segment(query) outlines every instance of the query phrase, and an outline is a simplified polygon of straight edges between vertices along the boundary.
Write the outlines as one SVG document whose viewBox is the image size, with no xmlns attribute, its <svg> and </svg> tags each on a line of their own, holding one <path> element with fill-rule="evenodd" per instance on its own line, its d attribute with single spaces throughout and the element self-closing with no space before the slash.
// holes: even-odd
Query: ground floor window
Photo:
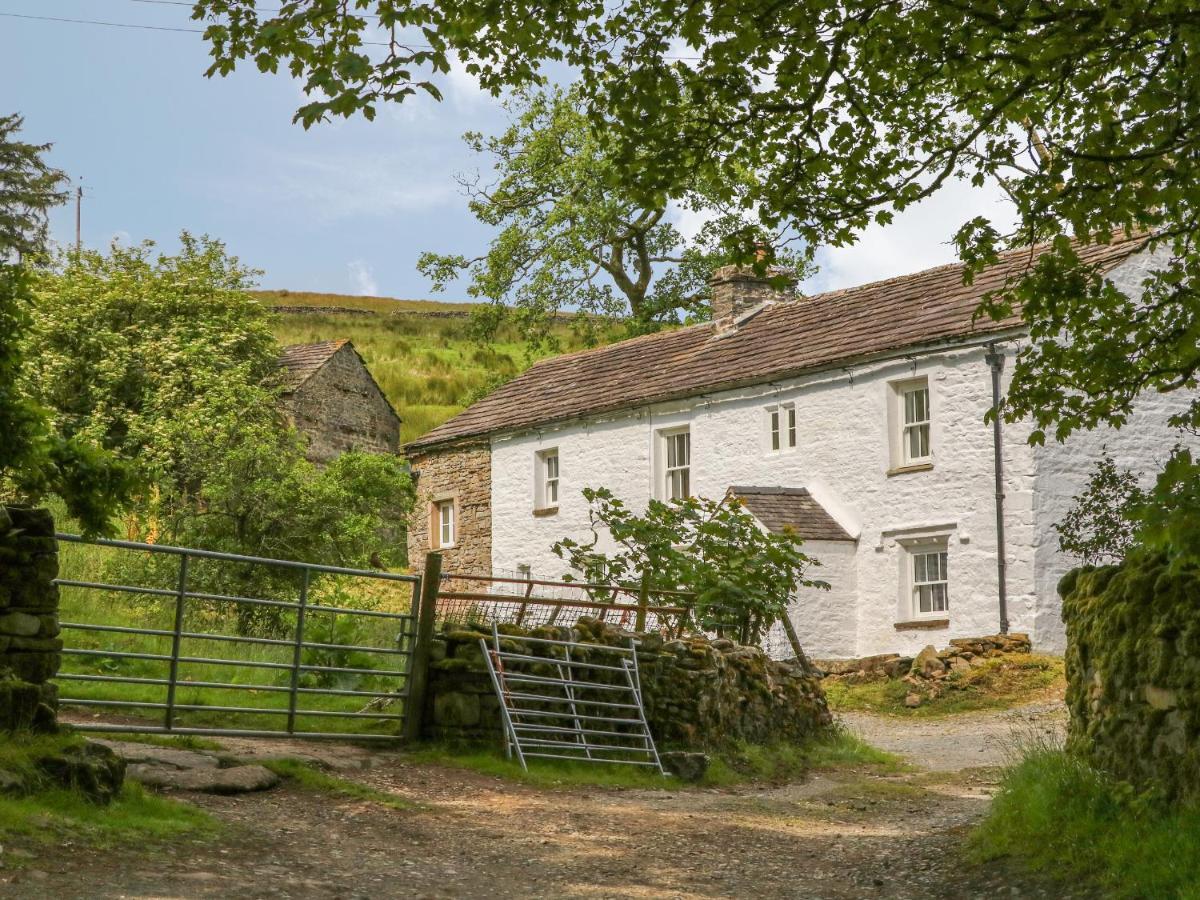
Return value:
<svg viewBox="0 0 1200 900">
<path fill-rule="evenodd" d="M 915 616 L 927 616 L 947 613 L 949 608 L 948 554 L 945 545 L 935 546 L 914 547 L 909 550 L 910 559 L 912 611 Z"/>
<path fill-rule="evenodd" d="M 435 547 L 440 549 L 454 547 L 456 536 L 456 527 L 455 504 L 453 500 L 444 500 L 435 504 L 434 524 L 436 539 Z"/>
</svg>

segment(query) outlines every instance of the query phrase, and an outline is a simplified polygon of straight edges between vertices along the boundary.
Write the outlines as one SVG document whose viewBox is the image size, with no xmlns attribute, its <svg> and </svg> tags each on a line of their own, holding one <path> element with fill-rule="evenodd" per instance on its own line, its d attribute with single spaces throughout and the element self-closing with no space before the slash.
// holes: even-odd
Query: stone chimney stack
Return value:
<svg viewBox="0 0 1200 900">
<path fill-rule="evenodd" d="M 752 268 L 727 265 L 715 270 L 711 279 L 712 297 L 711 303 L 714 321 L 733 320 L 750 310 L 766 302 L 781 299 L 786 296 L 775 289 L 770 282 L 771 278 L 786 274 L 780 270 L 769 270 L 763 275 L 757 275 Z M 787 287 L 794 285 L 794 280 L 789 280 Z"/>
</svg>

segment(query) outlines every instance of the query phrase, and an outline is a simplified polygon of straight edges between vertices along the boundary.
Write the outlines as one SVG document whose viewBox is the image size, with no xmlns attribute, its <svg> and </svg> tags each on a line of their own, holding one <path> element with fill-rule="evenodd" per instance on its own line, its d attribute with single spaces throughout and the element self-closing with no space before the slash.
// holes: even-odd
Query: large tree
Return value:
<svg viewBox="0 0 1200 900">
<path fill-rule="evenodd" d="M 90 441 L 63 435 L 51 425 L 49 412 L 21 389 L 29 361 L 23 342 L 31 323 L 31 263 L 46 255 L 47 211 L 64 200 L 65 175 L 46 164 L 47 144 L 30 144 L 17 139 L 23 119 L 16 115 L 0 117 L 0 500 L 21 503 L 38 503 L 51 494 L 59 495 L 87 532 L 107 530 L 112 514 L 124 502 L 133 486 L 129 469 Z M 8 531 L 7 517 L 0 506 L 0 538 Z"/>
<path fill-rule="evenodd" d="M 514 307 L 523 332 L 537 342 L 547 337 L 554 315 L 573 309 L 576 326 L 588 334 L 618 319 L 628 332 L 643 333 L 688 316 L 708 318 L 709 278 L 714 268 L 729 261 L 729 239 L 750 233 L 771 250 L 774 265 L 796 266 L 798 256 L 787 248 L 791 236 L 785 228 L 762 234 L 735 196 L 730 200 L 713 199 L 720 193 L 697 181 L 683 185 L 677 203 L 705 223 L 693 238 L 687 239 L 673 221 L 666 197 L 649 198 L 625 190 L 617 165 L 588 123 L 579 89 L 554 88 L 543 92 L 521 92 L 506 104 L 513 121 L 501 135 L 488 137 L 472 131 L 463 138 L 473 151 L 491 158 L 495 178 L 475 174 L 458 178 L 477 220 L 499 230 L 486 253 L 475 257 L 425 252 L 418 264 L 440 291 L 452 278 L 470 277 L 469 294 L 491 301 L 493 314 Z"/>
<path fill-rule="evenodd" d="M 794 219 L 809 248 L 850 243 L 869 224 L 884 221 L 957 179 L 999 184 L 1011 199 L 1019 225 L 1008 234 L 985 215 L 946 225 L 972 269 L 988 263 L 1002 245 L 1052 241 L 1053 247 L 987 305 L 994 314 L 1020 302 L 1036 340 L 1020 357 L 1005 411 L 1011 418 L 1033 416 L 1036 440 L 1103 423 L 1122 424 L 1140 391 L 1193 387 L 1200 368 L 1197 223 L 1200 212 L 1200 13 L 1194 0 L 1041 0 L 1019 3 L 972 3 L 959 0 L 810 0 L 804 3 L 716 0 L 686 5 L 650 0 L 627 4 L 395 0 L 291 1 L 260 12 L 254 0 L 197 0 L 194 15 L 208 21 L 214 72 L 226 73 L 248 57 L 264 70 L 285 64 L 312 92 L 296 117 L 307 126 L 329 115 L 373 114 L 378 103 L 430 92 L 457 58 L 491 91 L 528 86 L 552 63 L 578 72 L 598 138 L 608 143 L 627 192 L 647 199 L 672 195 L 696 178 L 732 193 L 742 171 L 760 175 L 740 200 L 769 229 Z M 1163 266 L 1139 297 L 1125 298 L 1104 287 L 1099 273 L 1080 262 L 1068 237 L 1103 242 L 1130 230 L 1164 253 Z M 1177 421 L 1194 425 L 1200 416 L 1198 403 Z"/>
</svg>

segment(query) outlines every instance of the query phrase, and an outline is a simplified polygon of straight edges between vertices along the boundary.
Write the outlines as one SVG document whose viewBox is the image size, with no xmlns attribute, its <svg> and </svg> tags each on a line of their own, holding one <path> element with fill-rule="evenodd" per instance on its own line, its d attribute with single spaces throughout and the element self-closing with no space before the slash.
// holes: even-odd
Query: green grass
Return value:
<svg viewBox="0 0 1200 900">
<path fill-rule="evenodd" d="M 360 783 L 337 777 L 298 760 L 289 759 L 263 760 L 264 766 L 305 790 L 330 794 L 350 799 L 367 801 L 398 810 L 413 809 L 413 804 L 401 798 Z"/>
<path fill-rule="evenodd" d="M 802 745 L 781 744 L 771 745 L 743 744 L 725 754 L 713 755 L 708 771 L 697 787 L 724 787 L 763 782 L 780 783 L 802 779 L 809 771 L 864 767 L 883 774 L 902 771 L 906 768 L 898 758 L 874 748 L 840 728 L 831 728 L 825 733 Z M 488 749 L 451 747 L 436 745 L 407 752 L 406 757 L 416 763 L 444 765 L 467 769 L 486 775 L 520 782 L 543 788 L 596 787 L 619 789 L 675 789 L 691 787 L 672 776 L 663 777 L 649 768 L 623 765 L 606 766 L 562 760 L 530 759 L 528 771 L 523 771 L 518 761 L 505 759 L 501 752 Z"/>
<path fill-rule="evenodd" d="M 105 807 L 93 803 L 77 792 L 51 785 L 37 772 L 37 758 L 82 743 L 80 738 L 70 735 L 44 736 L 8 736 L 0 745 L 0 769 L 22 774 L 34 790 L 23 796 L 0 795 L 0 839 L 6 844 L 15 837 L 32 844 L 55 844 L 64 840 L 95 847 L 109 847 L 133 841 L 157 841 L 186 836 L 201 838 L 213 836 L 220 830 L 214 819 L 196 807 L 154 795 L 135 783 L 127 782 L 118 797 Z"/>
<path fill-rule="evenodd" d="M 402 419 L 401 443 L 415 439 L 448 419 L 494 387 L 520 373 L 545 353 L 532 357 L 514 327 L 503 325 L 492 342 L 484 347 L 470 337 L 467 305 L 433 304 L 440 306 L 454 306 L 465 313 L 461 318 L 430 318 L 395 309 L 391 315 L 315 314 L 284 313 L 277 317 L 273 331 L 283 345 L 309 343 L 338 338 L 349 338 L 367 363 L 369 370 Z M 327 301 L 304 304 L 317 306 L 354 304 L 351 308 L 365 308 L 377 313 L 403 301 L 312 295 Z M 563 352 L 580 349 L 581 345 L 565 324 L 553 329 Z M 294 293 L 277 301 L 294 306 Z"/>
<path fill-rule="evenodd" d="M 988 816 L 971 837 L 972 853 L 981 860 L 1010 857 L 1028 867 L 1069 883 L 1092 886 L 1108 898 L 1200 898 L 1200 808 L 1169 809 L 1145 797 L 1138 798 L 1128 785 L 1118 783 L 1056 747 L 1041 745 L 1026 750 L 1023 760 L 1007 772 Z"/>
<path fill-rule="evenodd" d="M 939 683 L 941 695 L 927 698 L 916 708 L 906 708 L 904 701 L 913 686 L 898 678 L 885 678 L 854 684 L 838 678 L 826 679 L 823 685 L 830 707 L 835 710 L 864 711 L 919 718 L 942 716 L 974 711 L 1008 708 L 1051 695 L 1065 688 L 1062 658 L 1034 654 L 1010 654 L 986 661 L 983 665 L 964 672 L 952 672 Z"/>
</svg>

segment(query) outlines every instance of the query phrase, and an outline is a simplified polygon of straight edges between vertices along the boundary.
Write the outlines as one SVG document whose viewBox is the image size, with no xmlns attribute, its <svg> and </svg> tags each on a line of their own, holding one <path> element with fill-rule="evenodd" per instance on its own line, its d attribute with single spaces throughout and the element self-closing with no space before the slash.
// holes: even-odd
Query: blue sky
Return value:
<svg viewBox="0 0 1200 900">
<path fill-rule="evenodd" d="M 453 177 L 487 164 L 466 151 L 460 137 L 466 130 L 497 131 L 506 121 L 497 101 L 479 91 L 466 73 L 456 72 L 443 82 L 443 103 L 421 97 L 382 109 L 375 122 L 340 120 L 305 131 L 290 119 L 303 97 L 299 84 L 286 75 L 268 76 L 250 67 L 227 78 L 206 79 L 207 52 L 199 34 L 147 31 L 0 17 L 0 112 L 25 115 L 25 140 L 55 143 L 50 162 L 84 183 L 83 238 L 86 245 L 103 248 L 115 237 L 127 243 L 150 238 L 169 250 L 181 228 L 221 238 L 244 262 L 264 271 L 263 287 L 408 297 L 430 297 L 429 284 L 414 268 L 423 249 L 474 254 L 485 248 L 491 232 L 473 221 Z M 806 288 L 811 291 L 854 284 L 953 260 L 946 240 L 957 223 L 997 203 L 994 193 L 957 189 L 902 216 L 892 227 L 870 231 L 857 247 L 820 253 L 821 271 Z M 0 12 L 190 28 L 187 8 L 116 0 L 0 0 Z M 62 208 L 52 218 L 53 237 L 62 242 L 74 240 L 74 210 Z M 445 299 L 464 299 L 462 285 L 448 289 Z"/>
</svg>

